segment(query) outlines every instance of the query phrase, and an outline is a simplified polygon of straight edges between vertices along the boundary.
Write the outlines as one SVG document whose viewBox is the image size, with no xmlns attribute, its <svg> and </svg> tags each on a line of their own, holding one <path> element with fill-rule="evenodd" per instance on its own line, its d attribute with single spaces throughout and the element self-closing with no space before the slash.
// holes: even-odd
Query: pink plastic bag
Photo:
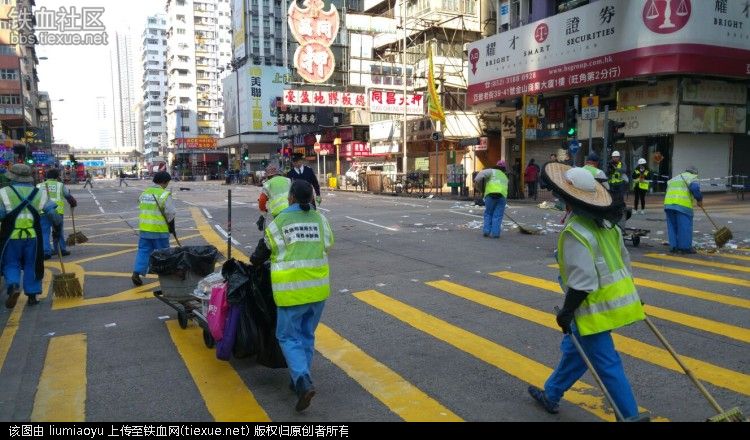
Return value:
<svg viewBox="0 0 750 440">
<path fill-rule="evenodd" d="M 224 333 L 224 329 L 229 310 L 229 305 L 227 301 L 227 284 L 225 283 L 212 288 L 207 315 L 207 320 L 210 332 L 216 342 L 222 339 Z"/>
</svg>

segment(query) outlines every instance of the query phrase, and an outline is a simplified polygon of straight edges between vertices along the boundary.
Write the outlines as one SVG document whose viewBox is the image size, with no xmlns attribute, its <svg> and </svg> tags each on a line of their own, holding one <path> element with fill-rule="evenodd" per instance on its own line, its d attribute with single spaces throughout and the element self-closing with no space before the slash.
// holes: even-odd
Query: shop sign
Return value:
<svg viewBox="0 0 750 440">
<path fill-rule="evenodd" d="M 404 94 L 394 91 L 390 91 L 370 90 L 369 95 L 369 108 L 371 113 L 403 114 L 404 110 Z M 423 93 L 406 94 L 406 108 L 407 114 L 416 115 L 425 115 Z"/>
<path fill-rule="evenodd" d="M 355 93 L 338 91 L 308 90 L 285 90 L 283 94 L 283 104 L 290 106 L 339 107 L 349 108 L 350 107 L 366 107 L 366 95 L 361 93 Z"/>
<path fill-rule="evenodd" d="M 679 111 L 679 131 L 693 133 L 745 133 L 746 129 L 746 125 L 747 111 L 745 107 L 719 106 L 705 106 L 681 105 Z"/>
<path fill-rule="evenodd" d="M 635 107 L 641 105 L 655 105 L 667 103 L 671 104 L 675 104 L 677 100 L 678 81 L 676 80 L 660 81 L 653 85 L 645 85 L 630 87 L 624 87 L 618 91 L 617 102 L 618 109 L 629 107 Z"/>
<path fill-rule="evenodd" d="M 698 80 L 694 81 L 688 79 L 683 82 L 683 102 L 688 102 L 702 104 L 728 104 L 745 105 L 747 97 L 747 87 L 745 84 L 731 83 L 720 81 Z"/>
<path fill-rule="evenodd" d="M 620 111 L 614 112 L 610 111 L 608 115 L 610 120 L 627 123 L 620 132 L 625 133 L 626 137 L 640 136 L 658 134 L 672 134 L 676 132 L 677 124 L 677 114 L 676 107 L 665 107 L 656 106 L 652 107 L 647 107 L 633 111 Z M 592 137 L 597 138 L 603 137 L 604 117 L 594 120 Z M 582 120 L 579 120 L 579 128 L 584 126 Z"/>
<path fill-rule="evenodd" d="M 303 0 L 304 8 L 299 7 L 296 0 L 290 3 L 288 11 L 288 24 L 293 36 L 299 44 L 293 58 L 295 67 L 302 78 L 311 83 L 322 83 L 328 80 L 334 71 L 335 67 L 335 57 L 330 48 L 336 37 L 339 29 L 339 16 L 335 5 L 331 3 L 328 10 L 324 10 L 324 2 L 320 0 Z"/>
</svg>

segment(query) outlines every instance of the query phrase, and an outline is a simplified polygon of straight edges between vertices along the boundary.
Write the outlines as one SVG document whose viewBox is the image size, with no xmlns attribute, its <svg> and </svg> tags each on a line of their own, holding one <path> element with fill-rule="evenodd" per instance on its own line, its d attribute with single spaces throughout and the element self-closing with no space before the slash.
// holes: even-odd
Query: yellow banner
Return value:
<svg viewBox="0 0 750 440">
<path fill-rule="evenodd" d="M 445 115 L 441 105 L 440 100 L 435 87 L 434 70 L 433 66 L 432 47 L 431 43 L 428 47 L 428 58 L 429 62 L 428 77 L 428 111 L 430 119 L 444 123 L 445 123 Z"/>
</svg>

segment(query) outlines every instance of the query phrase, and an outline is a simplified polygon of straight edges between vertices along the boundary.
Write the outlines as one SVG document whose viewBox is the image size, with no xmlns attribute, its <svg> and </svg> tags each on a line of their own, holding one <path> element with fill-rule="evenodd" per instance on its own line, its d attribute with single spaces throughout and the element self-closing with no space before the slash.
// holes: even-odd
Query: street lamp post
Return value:
<svg viewBox="0 0 750 440">
<path fill-rule="evenodd" d="M 316 144 L 314 145 L 314 149 L 316 153 L 317 159 L 317 176 L 320 176 L 320 141 L 322 137 L 320 133 L 315 135 L 316 140 Z"/>
</svg>

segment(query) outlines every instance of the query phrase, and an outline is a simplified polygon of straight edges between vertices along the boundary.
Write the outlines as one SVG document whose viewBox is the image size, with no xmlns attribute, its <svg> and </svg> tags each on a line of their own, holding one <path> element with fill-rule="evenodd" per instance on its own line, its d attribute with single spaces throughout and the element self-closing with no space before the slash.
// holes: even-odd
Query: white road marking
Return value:
<svg viewBox="0 0 750 440">
<path fill-rule="evenodd" d="M 330 212 L 330 209 L 322 208 L 323 207 L 318 207 L 319 210 L 327 212 Z"/>
<path fill-rule="evenodd" d="M 100 212 L 104 214 L 105 213 L 104 209 L 100 206 L 99 207 Z"/>
<path fill-rule="evenodd" d="M 479 218 L 483 218 L 483 216 L 472 214 L 455 211 L 452 210 L 448 212 L 450 212 L 456 214 L 457 214 L 474 217 Z"/>
<path fill-rule="evenodd" d="M 206 217 L 210 219 L 214 218 L 212 216 L 206 208 L 203 208 L 202 210 L 206 216 Z"/>
<path fill-rule="evenodd" d="M 225 238 L 229 238 L 229 235 L 220 225 L 216 224 L 215 227 Z M 236 246 L 240 246 L 242 245 L 238 242 L 233 238 L 232 237 L 231 242 Z"/>
<path fill-rule="evenodd" d="M 373 223 L 363 220 L 355 218 L 348 216 L 346 216 L 346 218 L 352 220 L 364 223 L 373 226 L 377 227 L 396 232 L 398 229 L 388 227 Z"/>
</svg>

